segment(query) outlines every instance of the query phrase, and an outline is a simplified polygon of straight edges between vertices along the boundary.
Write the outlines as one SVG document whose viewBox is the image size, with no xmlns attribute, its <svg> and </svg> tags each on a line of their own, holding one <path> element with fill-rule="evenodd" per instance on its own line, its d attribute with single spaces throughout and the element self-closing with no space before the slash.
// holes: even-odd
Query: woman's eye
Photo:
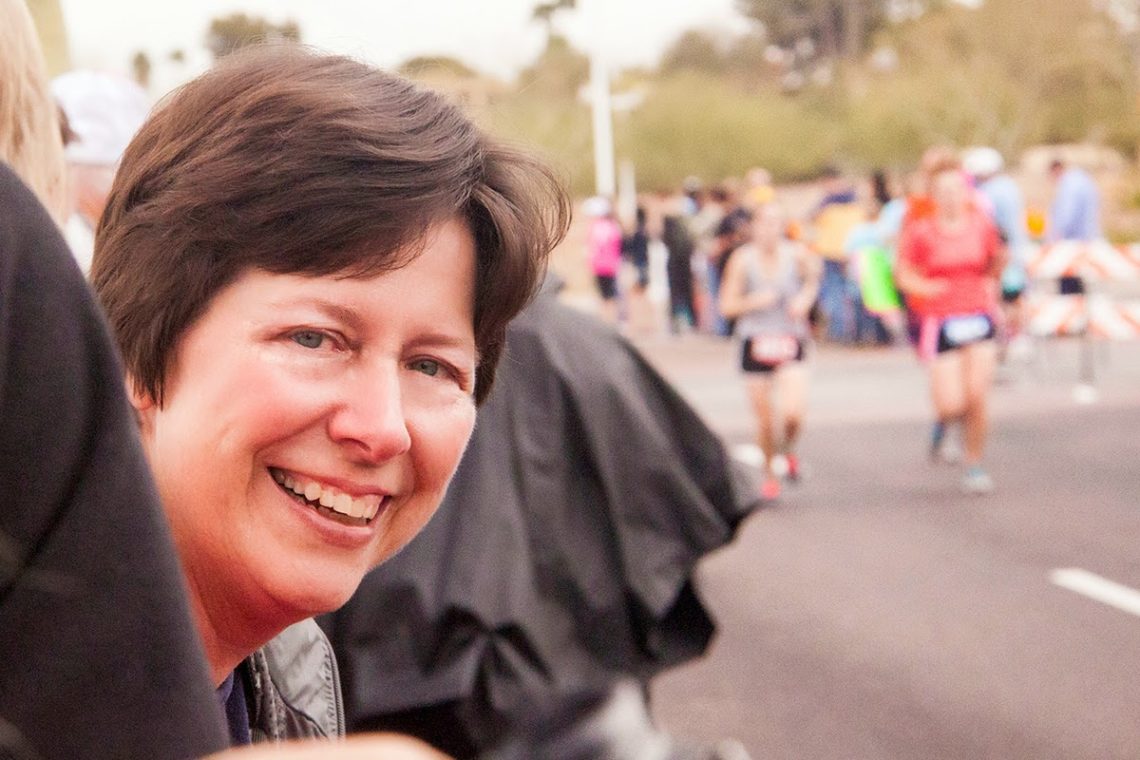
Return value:
<svg viewBox="0 0 1140 760">
<path fill-rule="evenodd" d="M 441 366 L 439 362 L 428 359 L 420 359 L 412 362 L 411 367 L 414 371 L 420 372 L 426 375 L 434 377 L 439 373 Z"/>
<path fill-rule="evenodd" d="M 326 337 L 320 332 L 308 330 L 293 333 L 291 337 L 293 341 L 305 348 L 314 349 L 320 348 Z"/>
</svg>

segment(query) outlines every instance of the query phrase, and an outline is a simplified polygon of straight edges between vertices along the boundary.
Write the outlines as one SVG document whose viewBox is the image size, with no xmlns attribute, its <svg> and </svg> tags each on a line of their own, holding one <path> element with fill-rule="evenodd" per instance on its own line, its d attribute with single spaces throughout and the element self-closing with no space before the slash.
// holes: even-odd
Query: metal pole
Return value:
<svg viewBox="0 0 1140 760">
<path fill-rule="evenodd" d="M 618 196 L 617 207 L 619 211 L 619 217 L 632 228 L 636 216 L 637 202 L 637 194 L 635 168 L 631 160 L 625 159 L 620 164 L 618 178 Z"/>
<path fill-rule="evenodd" d="M 1096 386 L 1095 353 L 1092 330 L 1092 297 L 1090 282 L 1091 278 L 1082 272 L 1081 280 L 1083 287 L 1080 295 L 1083 317 L 1082 328 L 1079 337 L 1079 351 L 1080 357 L 1079 382 L 1074 391 L 1074 397 L 1077 402 L 1083 404 L 1094 404 L 1099 395 Z"/>
<path fill-rule="evenodd" d="M 1083 325 L 1080 336 L 1080 380 L 1083 384 L 1091 386 L 1096 383 L 1095 363 L 1091 327 L 1091 315 L 1089 294 L 1087 292 L 1081 296 L 1083 303 Z"/>
<path fill-rule="evenodd" d="M 601 53 L 595 50 L 591 54 L 591 100 L 593 119 L 593 131 L 596 189 L 598 195 L 613 198 L 616 191 L 616 181 L 612 109 L 609 73 Z"/>
</svg>

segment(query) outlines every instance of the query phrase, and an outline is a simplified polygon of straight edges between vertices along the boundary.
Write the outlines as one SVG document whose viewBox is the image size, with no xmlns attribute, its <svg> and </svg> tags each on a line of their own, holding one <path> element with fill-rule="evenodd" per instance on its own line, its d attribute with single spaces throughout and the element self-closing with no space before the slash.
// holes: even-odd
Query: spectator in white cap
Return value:
<svg viewBox="0 0 1140 760">
<path fill-rule="evenodd" d="M 127 78 L 94 71 L 73 71 L 57 77 L 52 84 L 52 92 L 64 113 L 72 137 L 65 149 L 70 178 L 71 212 L 65 227 L 65 236 L 84 273 L 89 271 L 94 244 L 94 232 L 105 203 L 120 159 L 127 145 L 145 119 L 149 110 L 148 99 L 142 88 Z"/>
<path fill-rule="evenodd" d="M 1001 343 L 1003 356 L 1007 346 L 1023 353 L 1028 347 L 1021 332 L 1024 323 L 1022 297 L 1028 282 L 1025 261 L 1029 239 L 1023 195 L 1017 183 L 1005 170 L 1002 154 L 992 147 L 973 147 L 963 153 L 963 169 L 975 180 L 978 189 L 986 201 L 993 220 L 1007 248 L 1007 263 L 1001 274 L 1001 297 L 1004 325 Z"/>
</svg>

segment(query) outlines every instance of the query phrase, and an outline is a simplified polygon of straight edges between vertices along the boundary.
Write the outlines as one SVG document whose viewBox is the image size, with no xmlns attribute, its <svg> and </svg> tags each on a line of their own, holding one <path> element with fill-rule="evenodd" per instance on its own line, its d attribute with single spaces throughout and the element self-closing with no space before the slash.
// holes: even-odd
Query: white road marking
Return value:
<svg viewBox="0 0 1140 760">
<path fill-rule="evenodd" d="M 1140 591 L 1128 587 L 1079 568 L 1054 569 L 1050 574 L 1051 581 L 1056 585 L 1136 616 L 1140 617 Z"/>
</svg>

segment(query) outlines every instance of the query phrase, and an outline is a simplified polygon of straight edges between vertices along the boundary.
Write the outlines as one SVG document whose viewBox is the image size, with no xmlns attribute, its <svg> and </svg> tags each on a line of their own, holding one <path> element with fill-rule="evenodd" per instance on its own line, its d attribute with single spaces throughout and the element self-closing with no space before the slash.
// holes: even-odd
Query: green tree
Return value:
<svg viewBox="0 0 1140 760">
<path fill-rule="evenodd" d="M 769 43 L 762 33 L 749 33 L 727 38 L 709 31 L 699 30 L 689 30 L 684 32 L 666 49 L 657 68 L 660 76 L 669 77 L 685 72 L 701 73 L 726 79 L 743 90 L 751 92 L 766 84 L 774 82 L 781 69 L 768 56 Z"/>
<path fill-rule="evenodd" d="M 551 38 L 554 34 L 553 25 L 554 16 L 561 10 L 573 10 L 576 6 L 576 0 L 546 0 L 537 4 L 532 12 L 532 20 L 539 22 L 543 25 L 546 33 L 548 44 Z"/>
<path fill-rule="evenodd" d="M 805 40 L 810 41 L 816 55 L 828 60 L 839 58 L 857 60 L 866 50 L 870 41 L 892 21 L 915 17 L 944 6 L 947 0 L 736 0 L 736 7 L 743 15 L 759 23 L 771 43 L 790 49 Z"/>
<path fill-rule="evenodd" d="M 670 74 L 685 70 L 715 74 L 722 74 L 726 67 L 726 60 L 717 37 L 708 32 L 700 30 L 689 30 L 684 32 L 668 47 L 663 55 L 659 68 L 662 74 Z"/>
<path fill-rule="evenodd" d="M 275 24 L 260 16 L 250 16 L 243 13 L 235 13 L 228 16 L 212 19 L 208 29 L 206 39 L 206 46 L 216 60 L 245 46 L 271 41 L 284 41 L 301 42 L 300 26 L 294 21 L 288 20 L 280 24 Z"/>
<path fill-rule="evenodd" d="M 803 40 L 809 40 L 820 56 L 826 59 L 842 58 L 855 59 L 862 53 L 871 35 L 886 19 L 884 0 L 737 0 L 737 7 L 742 14 L 761 23 L 770 41 L 782 47 L 792 48 Z"/>
<path fill-rule="evenodd" d="M 1089 0 L 988 0 L 976 9 L 949 7 L 900 27 L 897 42 L 903 71 L 885 86 L 898 98 L 913 105 L 914 117 L 929 139 L 946 139 L 962 144 L 987 143 L 1011 153 L 1033 143 L 1092 139 L 1127 140 L 1136 118 L 1135 79 L 1129 48 L 1116 23 Z"/>
<path fill-rule="evenodd" d="M 541 94 L 545 97 L 566 98 L 574 98 L 582 86 L 588 80 L 590 66 L 588 57 L 573 47 L 565 37 L 554 33 L 549 39 L 545 49 L 535 62 L 521 72 L 518 79 L 519 85 L 523 90 Z"/>
<path fill-rule="evenodd" d="M 473 78 L 478 76 L 478 72 L 455 57 L 443 55 L 425 56 L 414 56 L 397 67 L 398 72 L 407 76 L 413 76 L 428 71 L 443 71 L 461 78 Z"/>
<path fill-rule="evenodd" d="M 805 99 L 784 97 L 775 92 L 746 94 L 722 78 L 687 71 L 655 86 L 643 104 L 628 115 L 617 133 L 618 154 L 629 157 L 636 164 L 639 183 L 648 188 L 676 187 L 685 176 L 694 175 L 712 179 L 741 175 L 752 166 L 763 165 L 781 180 L 809 177 L 835 155 L 844 133 L 834 128 L 834 120 L 815 112 Z"/>
<path fill-rule="evenodd" d="M 477 115 L 486 128 L 512 141 L 534 146 L 567 180 L 573 192 L 583 195 L 593 192 L 594 182 L 591 117 L 589 109 L 576 99 L 552 98 L 537 90 L 525 90 L 496 101 L 495 107 L 481 111 Z"/>
<path fill-rule="evenodd" d="M 975 8 L 930 0 L 893 0 L 872 42 L 897 54 L 897 66 L 876 68 L 868 61 L 843 61 L 838 87 L 806 87 L 794 97 L 781 94 L 780 85 L 788 57 L 774 56 L 759 28 L 746 37 L 718 42 L 719 65 L 706 44 L 703 56 L 670 52 L 671 65 L 618 75 L 619 87 L 644 90 L 644 99 L 634 111 L 616 114 L 617 153 L 634 160 L 642 187 L 670 187 L 689 174 L 712 178 L 736 175 L 753 165 L 766 165 L 781 181 L 814 175 L 825 164 L 838 161 L 854 169 L 913 165 L 926 147 L 938 143 L 994 145 L 1012 160 L 1027 147 L 1041 143 L 1091 140 L 1133 152 L 1140 141 L 1134 28 L 1121 19 L 1120 8 L 1140 4 L 1140 0 L 1115 0 L 1115 13 L 1105 0 L 987 0 Z M 586 194 L 592 187 L 589 108 L 575 97 L 588 72 L 586 58 L 558 36 L 520 79 L 522 87 L 487 117 L 496 132 L 543 146 L 572 179 L 575 189 Z M 823 67 L 827 62 L 814 59 L 802 71 Z M 677 47 L 682 50 L 700 49 L 696 44 Z"/>
</svg>

